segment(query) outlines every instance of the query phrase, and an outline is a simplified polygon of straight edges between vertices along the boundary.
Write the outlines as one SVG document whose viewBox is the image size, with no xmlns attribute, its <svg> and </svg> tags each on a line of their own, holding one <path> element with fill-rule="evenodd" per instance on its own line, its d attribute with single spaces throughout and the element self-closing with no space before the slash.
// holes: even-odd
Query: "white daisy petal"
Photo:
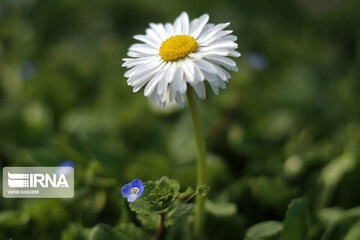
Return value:
<svg viewBox="0 0 360 240">
<path fill-rule="evenodd" d="M 157 49 L 149 46 L 150 45 L 144 44 L 133 44 L 129 49 L 129 50 L 138 52 L 148 54 L 153 54 L 155 55 L 158 51 Z"/>
<path fill-rule="evenodd" d="M 175 21 L 173 25 L 174 30 L 174 34 L 179 35 L 181 34 L 181 29 L 182 31 L 181 26 L 181 21 L 182 15 L 178 17 Z"/>
<path fill-rule="evenodd" d="M 168 23 L 166 23 L 165 26 L 166 31 L 167 31 L 170 36 L 174 35 L 174 29 L 172 24 Z"/>
<path fill-rule="evenodd" d="M 172 82 L 175 74 L 176 68 L 176 63 L 167 63 L 170 64 L 169 69 L 166 75 L 166 78 L 168 83 Z"/>
<path fill-rule="evenodd" d="M 226 40 L 227 41 L 220 41 L 214 44 L 208 45 L 204 47 L 200 47 L 197 49 L 201 52 L 205 52 L 216 49 L 221 48 L 232 49 L 236 49 L 238 46 L 235 42 Z"/>
<path fill-rule="evenodd" d="M 205 14 L 201 16 L 195 24 L 197 25 L 193 26 L 193 29 L 191 29 L 191 33 L 189 34 L 191 35 L 196 39 L 198 38 L 200 34 L 203 30 L 209 19 L 209 15 L 207 14 Z"/>
<path fill-rule="evenodd" d="M 151 38 L 154 42 L 159 43 L 160 43 L 161 45 L 162 41 L 160 37 L 153 29 L 149 28 L 147 30 L 146 28 L 147 37 Z"/>
<path fill-rule="evenodd" d="M 186 77 L 188 81 L 188 82 L 192 82 L 195 81 L 195 77 L 194 74 L 195 72 L 193 64 L 190 60 L 186 59 L 188 60 L 181 61 L 181 66 Z"/>
<path fill-rule="evenodd" d="M 224 23 L 226 24 L 221 24 L 215 25 L 215 26 L 210 28 L 199 37 L 198 42 L 199 44 L 203 44 L 201 43 L 205 42 L 211 38 L 223 29 L 227 27 L 230 23 Z"/>
<path fill-rule="evenodd" d="M 239 57 L 240 53 L 236 51 L 238 46 L 236 42 L 237 37 L 232 35 L 232 30 L 224 30 L 230 23 L 216 25 L 208 23 L 209 15 L 205 14 L 198 18 L 191 21 L 189 21 L 188 13 L 184 12 L 175 20 L 174 24 L 167 23 L 163 24 L 150 23 L 150 28 L 146 29 L 146 35 L 135 35 L 134 38 L 142 43 L 131 44 L 128 53 L 129 58 L 124 58 L 122 66 L 128 68 L 124 75 L 127 79 L 128 85 L 132 86 L 135 93 L 143 88 L 145 96 L 149 97 L 154 104 L 159 104 L 163 109 L 166 105 L 167 101 L 174 102 L 183 107 L 184 102 L 184 96 L 188 87 L 192 87 L 200 99 L 206 99 L 206 89 L 204 80 L 208 81 L 213 93 L 218 94 L 220 88 L 225 89 L 227 83 L 231 77 L 229 70 L 233 71 L 237 71 L 236 62 L 228 57 Z"/>
<path fill-rule="evenodd" d="M 156 32 L 159 37 L 160 37 L 161 41 L 163 41 L 170 37 L 170 36 L 166 30 L 165 29 L 163 25 L 164 24 L 158 24 L 150 23 L 150 27 Z"/>
<path fill-rule="evenodd" d="M 154 41 L 153 39 L 149 38 L 144 35 L 135 35 L 134 38 L 135 39 L 143 42 L 154 48 L 158 48 L 160 47 L 160 43 Z"/>
<path fill-rule="evenodd" d="M 189 18 L 187 13 L 185 12 L 183 12 L 180 17 L 181 27 L 181 33 L 184 34 L 188 35 L 189 33 Z"/>
<path fill-rule="evenodd" d="M 147 84 L 144 90 L 144 95 L 148 97 L 152 94 L 154 90 L 157 86 L 159 82 L 162 78 L 163 73 L 160 70 Z"/>
<path fill-rule="evenodd" d="M 216 74 L 217 72 L 216 68 L 209 62 L 205 60 L 198 60 L 194 62 L 200 69 L 204 71 L 209 73 L 213 73 Z"/>
<path fill-rule="evenodd" d="M 232 67 L 236 66 L 236 62 L 231 59 L 227 57 L 220 56 L 214 55 L 206 55 L 208 56 L 204 57 L 212 62 L 218 63 L 219 64 L 225 67 Z"/>
<path fill-rule="evenodd" d="M 184 107 L 183 101 L 183 97 L 182 94 L 178 93 L 176 93 L 175 100 L 177 104 L 181 107 Z"/>
<path fill-rule="evenodd" d="M 178 92 L 182 93 L 182 94 L 186 92 L 186 80 L 185 82 L 183 78 L 184 74 L 184 73 L 180 65 L 180 63 L 177 63 L 176 71 L 175 71 L 173 83 L 174 83 L 173 88 L 174 88 L 176 92 Z"/>
<path fill-rule="evenodd" d="M 215 95 L 218 95 L 219 93 L 219 86 L 218 82 L 210 82 L 209 80 L 209 84 Z"/>
<path fill-rule="evenodd" d="M 145 57 L 152 56 L 155 54 L 147 54 L 140 52 L 132 51 L 128 51 L 127 55 L 130 57 L 140 58 L 141 57 Z"/>
<path fill-rule="evenodd" d="M 214 35 L 214 37 L 210 38 L 211 39 L 205 42 L 201 43 L 202 46 L 205 46 L 215 41 L 215 40 L 222 39 L 226 36 L 232 33 L 234 31 L 230 30 L 225 30 L 227 31 L 221 31 Z"/>
<path fill-rule="evenodd" d="M 148 57 L 132 59 L 134 58 L 124 58 L 123 60 L 124 62 L 122 66 L 125 67 L 133 67 L 138 65 L 142 65 L 153 62 L 159 58 L 158 56 L 150 56 Z"/>
<path fill-rule="evenodd" d="M 204 75 L 197 65 L 195 64 L 194 63 L 194 68 L 195 72 L 194 77 L 195 75 L 195 81 L 200 82 L 204 80 L 205 79 Z"/>
<path fill-rule="evenodd" d="M 229 50 L 229 52 L 228 56 L 235 57 L 239 57 L 242 55 L 240 53 L 235 50 Z"/>
<path fill-rule="evenodd" d="M 197 82 L 199 83 L 194 83 L 190 85 L 194 88 L 194 89 L 196 93 L 200 99 L 205 99 L 206 97 L 206 91 L 204 82 Z"/>
</svg>

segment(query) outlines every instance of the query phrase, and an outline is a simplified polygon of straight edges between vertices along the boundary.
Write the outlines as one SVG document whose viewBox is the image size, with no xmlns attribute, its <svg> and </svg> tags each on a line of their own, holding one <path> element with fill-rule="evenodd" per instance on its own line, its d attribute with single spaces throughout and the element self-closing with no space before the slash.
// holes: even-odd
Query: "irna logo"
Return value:
<svg viewBox="0 0 360 240">
<path fill-rule="evenodd" d="M 67 166 L 65 167 L 7 167 L 3 168 L 3 196 L 6 198 L 72 198 L 74 194 L 74 168 Z"/>
<path fill-rule="evenodd" d="M 34 188 L 41 187 L 46 188 L 50 186 L 55 188 L 62 187 L 69 187 L 69 185 L 64 174 L 60 174 L 60 176 L 57 176 L 57 174 L 52 174 L 52 176 L 49 174 L 16 174 L 8 172 L 8 186 L 12 188 Z"/>
</svg>

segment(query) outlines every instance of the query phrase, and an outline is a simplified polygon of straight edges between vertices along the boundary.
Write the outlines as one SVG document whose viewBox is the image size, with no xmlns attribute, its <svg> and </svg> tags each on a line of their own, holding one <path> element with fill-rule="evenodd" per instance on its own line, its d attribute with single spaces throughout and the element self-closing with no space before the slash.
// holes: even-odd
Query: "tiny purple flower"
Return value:
<svg viewBox="0 0 360 240">
<path fill-rule="evenodd" d="M 144 187 L 142 181 L 139 179 L 135 179 L 131 181 L 131 183 L 124 185 L 121 190 L 122 195 L 127 198 L 128 202 L 132 202 L 136 200 L 142 193 L 144 189 Z"/>
</svg>

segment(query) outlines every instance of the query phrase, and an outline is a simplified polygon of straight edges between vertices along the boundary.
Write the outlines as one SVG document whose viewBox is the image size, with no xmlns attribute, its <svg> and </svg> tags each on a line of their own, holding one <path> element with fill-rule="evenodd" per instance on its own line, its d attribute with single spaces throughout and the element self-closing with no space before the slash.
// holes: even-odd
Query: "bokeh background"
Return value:
<svg viewBox="0 0 360 240">
<path fill-rule="evenodd" d="M 207 142 L 210 194 L 207 206 L 206 239 L 243 239 L 248 228 L 257 223 L 269 220 L 283 221 L 287 206 L 292 199 L 303 196 L 309 203 L 311 222 L 310 239 L 339 240 L 360 240 L 360 106 L 360 1 L 342 0 L 261 0 L 255 1 L 225 0 L 177 1 L 155 0 L 106 0 L 102 1 L 84 0 L 0 0 L 0 166 L 57 166 L 66 160 L 75 164 L 76 190 L 74 199 L 0 199 L 0 239 L 63 239 L 84 239 L 84 232 L 98 223 L 106 223 L 112 226 L 128 222 L 139 223 L 120 194 L 120 187 L 132 179 L 155 180 L 165 175 L 179 180 L 184 190 L 189 186 L 195 186 L 195 151 L 192 126 L 188 108 L 171 106 L 164 111 L 153 105 L 140 92 L 134 94 L 123 76 L 122 58 L 126 57 L 127 48 L 134 42 L 133 35 L 143 34 L 149 22 L 172 22 L 183 11 L 187 11 L 192 19 L 208 12 L 213 23 L 231 22 L 230 27 L 238 37 L 239 51 L 243 54 L 237 61 L 239 72 L 233 73 L 228 88 L 216 96 L 208 90 L 206 101 L 198 101 Z M 184 222 L 166 231 L 164 239 L 187 239 Z"/>
</svg>

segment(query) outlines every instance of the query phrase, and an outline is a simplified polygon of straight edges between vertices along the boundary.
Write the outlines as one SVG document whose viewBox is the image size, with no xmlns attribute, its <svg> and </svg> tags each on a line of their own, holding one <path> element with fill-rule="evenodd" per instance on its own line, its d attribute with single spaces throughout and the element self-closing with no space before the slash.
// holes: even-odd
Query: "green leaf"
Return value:
<svg viewBox="0 0 360 240">
<path fill-rule="evenodd" d="M 103 239 L 112 240 L 120 240 L 124 238 L 120 238 L 114 230 L 109 226 L 105 224 L 98 224 L 90 231 L 90 235 L 89 240 L 105 240 Z"/>
<path fill-rule="evenodd" d="M 169 213 L 169 217 L 165 219 L 165 226 L 172 226 L 182 219 L 191 212 L 193 208 L 193 204 L 184 204 L 184 205 L 179 208 L 180 209 L 176 209 L 172 210 L 175 212 L 170 211 Z"/>
<path fill-rule="evenodd" d="M 131 209 L 139 214 L 143 214 L 147 215 L 160 213 L 165 211 L 172 205 L 179 195 L 180 185 L 177 180 L 170 179 L 166 177 L 163 177 L 155 182 L 151 181 L 144 183 L 144 191 L 141 198 L 129 204 Z"/>
<path fill-rule="evenodd" d="M 246 238 L 247 240 L 268 239 L 275 237 L 279 235 L 283 228 L 283 224 L 281 222 L 275 221 L 265 221 L 267 222 L 262 222 L 254 225 L 247 230 L 246 234 Z"/>
<path fill-rule="evenodd" d="M 140 198 L 135 201 L 130 203 L 129 205 L 131 210 L 137 213 L 138 214 L 142 214 L 147 215 L 156 213 L 157 211 L 152 208 L 152 204 L 144 199 L 145 198 Z"/>
<path fill-rule="evenodd" d="M 141 223 L 145 228 L 152 229 L 156 229 L 160 222 L 160 214 L 144 215 L 138 214 L 137 217 Z"/>
<path fill-rule="evenodd" d="M 0 213 L 0 226 L 8 227 L 12 227 L 24 225 L 28 222 L 30 218 L 28 214 L 22 211 L 5 210 Z"/>
<path fill-rule="evenodd" d="M 220 217 L 232 216 L 232 215 L 236 214 L 237 210 L 237 206 L 236 205 L 232 203 L 222 202 L 215 202 L 208 199 L 207 199 L 205 203 L 205 207 L 206 211 L 210 213 L 215 216 Z"/>
<path fill-rule="evenodd" d="M 70 224 L 68 228 L 62 232 L 61 240 L 87 240 L 88 238 L 88 231 L 90 230 L 83 228 L 80 224 L 76 223 L 72 223 L 74 224 Z"/>
<path fill-rule="evenodd" d="M 281 235 L 280 240 L 304 240 L 308 239 L 308 235 L 310 224 L 310 219 L 309 214 L 308 205 L 306 200 L 302 198 L 299 198 L 294 200 L 289 204 L 284 223 L 284 229 Z"/>
<path fill-rule="evenodd" d="M 145 234 L 142 230 L 131 223 L 127 224 L 122 224 L 118 226 L 114 229 L 121 240 L 140 240 L 149 239 L 150 237 Z"/>
<path fill-rule="evenodd" d="M 351 240 L 360 239 L 360 220 L 358 221 L 352 226 L 347 234 L 344 239 L 345 240 Z"/>
</svg>

